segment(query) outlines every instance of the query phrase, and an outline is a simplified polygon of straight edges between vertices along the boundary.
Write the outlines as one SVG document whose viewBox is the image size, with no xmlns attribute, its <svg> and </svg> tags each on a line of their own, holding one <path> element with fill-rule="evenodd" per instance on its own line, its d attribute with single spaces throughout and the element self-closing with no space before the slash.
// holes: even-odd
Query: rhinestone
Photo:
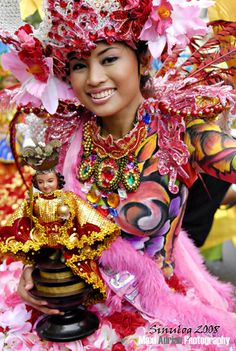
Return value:
<svg viewBox="0 0 236 351">
<path fill-rule="evenodd" d="M 118 214 L 117 210 L 113 208 L 109 208 L 109 213 L 114 217 L 118 216 Z"/>
<path fill-rule="evenodd" d="M 120 199 L 126 199 L 127 197 L 127 193 L 125 189 L 118 189 L 118 192 Z"/>
<path fill-rule="evenodd" d="M 97 190 L 91 189 L 87 194 L 87 198 L 91 203 L 95 204 L 100 200 L 101 196 L 100 192 Z"/>
<path fill-rule="evenodd" d="M 107 198 L 107 202 L 110 207 L 114 208 L 118 207 L 118 206 L 120 202 L 120 198 L 118 194 L 114 193 L 110 193 Z"/>
</svg>

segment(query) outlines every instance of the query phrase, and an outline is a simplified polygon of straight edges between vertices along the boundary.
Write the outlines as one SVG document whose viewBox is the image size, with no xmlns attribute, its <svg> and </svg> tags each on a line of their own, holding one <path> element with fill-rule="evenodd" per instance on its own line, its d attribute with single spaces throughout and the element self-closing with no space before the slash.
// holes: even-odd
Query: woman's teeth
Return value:
<svg viewBox="0 0 236 351">
<path fill-rule="evenodd" d="M 110 90 L 103 91 L 99 93 L 95 94 L 91 94 L 91 97 L 94 99 L 100 99 L 105 98 L 111 95 L 112 95 L 112 94 L 114 91 L 114 89 L 110 89 Z"/>
</svg>

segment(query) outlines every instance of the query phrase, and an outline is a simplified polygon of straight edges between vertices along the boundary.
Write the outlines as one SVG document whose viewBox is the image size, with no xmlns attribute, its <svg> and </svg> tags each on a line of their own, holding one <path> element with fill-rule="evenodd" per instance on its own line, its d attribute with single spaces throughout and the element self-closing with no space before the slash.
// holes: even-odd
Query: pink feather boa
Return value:
<svg viewBox="0 0 236 351">
<path fill-rule="evenodd" d="M 169 323 L 183 326 L 193 329 L 199 325 L 220 325 L 219 335 L 227 336 L 231 337 L 231 341 L 236 342 L 235 330 L 236 328 L 236 314 L 232 313 L 229 309 L 232 305 L 232 289 L 230 285 L 219 282 L 212 277 L 203 267 L 202 261 L 196 249 L 184 232 L 181 232 L 176 244 L 174 253 L 176 258 L 176 274 L 189 288 L 194 288 L 194 296 L 183 295 L 172 290 L 167 284 L 161 271 L 153 260 L 148 255 L 143 255 L 137 251 L 126 241 L 119 237 L 111 246 L 109 250 L 104 251 L 100 259 L 100 264 L 104 267 L 108 267 L 116 272 L 127 271 L 136 276 L 142 309 L 148 316 L 161 320 L 166 326 Z M 115 308 L 119 308 L 117 299 L 115 299 Z M 113 295 L 110 291 L 110 298 Z"/>
</svg>

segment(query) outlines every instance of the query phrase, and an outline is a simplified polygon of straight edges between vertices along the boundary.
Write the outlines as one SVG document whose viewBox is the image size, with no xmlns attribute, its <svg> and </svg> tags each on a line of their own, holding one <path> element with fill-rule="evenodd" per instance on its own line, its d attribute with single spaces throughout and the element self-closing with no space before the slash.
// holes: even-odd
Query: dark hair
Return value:
<svg viewBox="0 0 236 351">
<path fill-rule="evenodd" d="M 35 188 L 39 190 L 39 188 L 37 182 L 37 178 L 36 180 L 37 175 L 41 174 L 45 174 L 50 173 L 52 172 L 56 174 L 58 181 L 58 188 L 61 189 L 64 187 L 65 183 L 64 177 L 61 173 L 57 172 L 56 171 L 52 169 L 53 170 L 39 171 L 33 175 L 32 179 L 32 183 Z"/>
<path fill-rule="evenodd" d="M 139 41 L 136 46 L 136 51 L 135 49 L 136 56 L 138 61 L 139 69 L 140 70 L 141 61 L 141 56 L 145 56 L 148 52 L 148 46 L 146 41 Z M 142 90 L 145 86 L 148 81 L 151 77 L 149 74 L 147 75 L 141 75 L 140 84 L 140 89 Z M 139 70 L 139 74 L 140 72 Z"/>
</svg>

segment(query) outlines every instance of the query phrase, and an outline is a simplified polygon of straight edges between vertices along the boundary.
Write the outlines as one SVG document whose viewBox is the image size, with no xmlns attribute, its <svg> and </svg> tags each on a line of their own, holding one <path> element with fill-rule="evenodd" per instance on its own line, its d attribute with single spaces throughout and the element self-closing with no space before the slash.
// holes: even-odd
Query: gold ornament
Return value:
<svg viewBox="0 0 236 351">
<path fill-rule="evenodd" d="M 59 204 L 57 211 L 58 218 L 59 216 L 61 220 L 68 220 L 70 217 L 70 213 L 69 206 L 64 204 L 60 205 Z"/>
</svg>

